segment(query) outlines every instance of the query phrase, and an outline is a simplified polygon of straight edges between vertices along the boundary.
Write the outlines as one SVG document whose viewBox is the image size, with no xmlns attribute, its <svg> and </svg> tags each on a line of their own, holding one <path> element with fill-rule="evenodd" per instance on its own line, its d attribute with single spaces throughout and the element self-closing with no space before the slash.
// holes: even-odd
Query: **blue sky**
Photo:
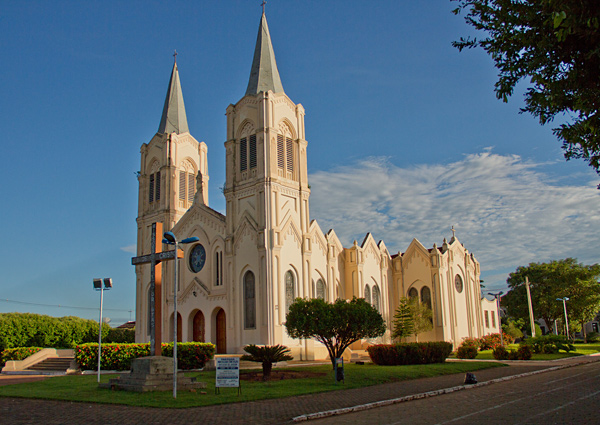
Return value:
<svg viewBox="0 0 600 425">
<path fill-rule="evenodd" d="M 325 231 L 333 227 L 346 247 L 369 231 L 393 252 L 404 251 L 414 237 L 428 247 L 450 237 L 453 224 L 459 238 L 481 263 L 486 290 L 504 290 L 507 274 L 520 265 L 572 256 L 586 263 L 600 262 L 600 191 L 595 189 L 600 178 L 581 161 L 565 162 L 550 125 L 542 128 L 532 116 L 519 114 L 524 86 L 507 104 L 497 101 L 493 92 L 496 72 L 490 59 L 483 51 L 458 52 L 450 42 L 473 32 L 451 10 L 455 5 L 448 1 L 309 1 L 273 0 L 267 3 L 267 16 L 283 87 L 292 100 L 305 106 L 312 216 Z M 130 262 L 136 238 L 137 179 L 140 145 L 149 141 L 157 130 L 176 48 L 189 128 L 196 139 L 208 143 L 210 206 L 224 213 L 224 201 L 219 189 L 224 183 L 225 108 L 242 97 L 246 89 L 261 10 L 259 0 L 181 2 L 45 1 L 3 2 L 0 14 L 1 51 L 4 64 L 0 69 L 0 104 L 3 127 L 2 214 L 4 242 L 0 259 L 0 312 L 28 311 L 56 316 L 73 315 L 96 319 L 99 298 L 92 288 L 93 277 L 113 277 L 114 287 L 105 297 L 106 314 L 115 325 L 135 317 L 135 274 Z"/>
</svg>

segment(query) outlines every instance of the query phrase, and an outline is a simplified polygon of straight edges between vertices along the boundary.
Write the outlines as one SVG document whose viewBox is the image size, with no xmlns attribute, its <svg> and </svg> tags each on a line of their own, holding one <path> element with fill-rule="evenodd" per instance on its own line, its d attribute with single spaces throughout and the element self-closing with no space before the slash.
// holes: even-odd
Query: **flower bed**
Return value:
<svg viewBox="0 0 600 425">
<path fill-rule="evenodd" d="M 102 344 L 101 368 L 105 370 L 127 370 L 131 369 L 131 361 L 136 358 L 150 355 L 150 347 L 148 342 L 144 344 Z M 178 367 L 181 369 L 193 369 L 202 368 L 208 360 L 214 356 L 215 350 L 215 345 L 210 343 L 188 342 L 186 343 L 177 343 L 177 351 Z M 75 351 L 75 357 L 80 368 L 84 370 L 97 370 L 98 352 L 98 343 L 90 343 L 76 346 Z M 163 343 L 161 346 L 163 356 L 172 357 L 173 349 L 173 343 Z"/>
</svg>

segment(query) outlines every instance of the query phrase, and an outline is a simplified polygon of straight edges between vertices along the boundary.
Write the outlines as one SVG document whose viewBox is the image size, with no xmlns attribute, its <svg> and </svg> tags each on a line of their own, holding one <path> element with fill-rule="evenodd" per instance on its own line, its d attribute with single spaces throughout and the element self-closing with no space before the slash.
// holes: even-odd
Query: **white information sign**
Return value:
<svg viewBox="0 0 600 425">
<path fill-rule="evenodd" d="M 216 387 L 239 387 L 239 357 L 216 357 Z"/>
</svg>

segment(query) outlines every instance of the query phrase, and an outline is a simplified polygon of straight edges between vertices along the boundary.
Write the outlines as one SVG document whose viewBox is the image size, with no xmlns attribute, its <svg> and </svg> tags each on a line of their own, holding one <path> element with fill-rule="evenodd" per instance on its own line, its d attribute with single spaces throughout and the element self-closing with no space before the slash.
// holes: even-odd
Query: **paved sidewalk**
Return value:
<svg viewBox="0 0 600 425">
<path fill-rule="evenodd" d="M 50 425 L 57 424 L 106 424 L 110 423 L 151 425 L 158 424 L 202 423 L 219 424 L 255 423 L 266 424 L 275 424 L 290 423 L 294 417 L 324 411 L 359 405 L 453 387 L 464 384 L 464 373 L 445 376 L 392 383 L 357 389 L 345 390 L 288 398 L 184 409 L 165 409 L 130 407 L 125 406 L 51 401 L 27 399 L 0 398 L 0 417 L 3 425 L 42 423 Z M 478 371 L 474 374 L 480 382 L 561 366 L 575 365 L 600 360 L 598 356 L 578 357 L 549 362 L 512 362 L 506 367 Z"/>
</svg>

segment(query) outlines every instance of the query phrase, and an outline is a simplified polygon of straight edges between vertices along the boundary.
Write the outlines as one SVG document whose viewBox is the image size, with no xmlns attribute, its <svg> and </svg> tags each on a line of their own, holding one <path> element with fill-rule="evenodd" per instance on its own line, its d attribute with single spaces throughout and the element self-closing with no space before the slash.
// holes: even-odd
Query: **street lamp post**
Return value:
<svg viewBox="0 0 600 425">
<path fill-rule="evenodd" d="M 501 338 L 501 345 L 504 346 L 503 334 L 501 325 L 500 308 L 500 298 L 502 294 L 503 296 L 503 291 L 501 291 L 497 293 L 488 293 L 488 294 L 493 296 L 496 300 L 497 306 L 497 316 L 499 331 Z"/>
<path fill-rule="evenodd" d="M 102 334 L 101 336 L 102 329 L 103 295 L 103 290 L 108 290 L 112 288 L 112 278 L 107 278 L 101 279 L 96 277 L 93 281 L 93 286 L 95 290 L 99 290 L 101 294 L 100 301 L 99 326 L 98 352 L 98 361 L 97 380 L 100 384 L 101 360 L 101 348 Z M 101 285 L 104 280 L 104 286 Z"/>
<path fill-rule="evenodd" d="M 177 239 L 173 232 L 165 232 L 164 235 L 163 243 L 166 244 L 174 245 L 175 249 L 174 266 L 174 295 L 173 332 L 174 337 L 173 350 L 173 397 L 177 398 L 177 333 L 178 325 L 177 316 L 177 293 L 178 271 L 178 261 L 177 254 L 180 244 L 187 244 L 199 241 L 199 237 L 192 237 L 184 239 L 180 242 Z"/>
<path fill-rule="evenodd" d="M 558 301 L 562 301 L 563 303 L 564 312 L 565 320 L 566 332 L 567 340 L 569 337 L 569 329 L 567 313 L 566 305 L 566 301 L 570 300 L 569 299 L 568 297 L 562 297 L 564 298 L 559 298 L 555 299 Z"/>
</svg>

